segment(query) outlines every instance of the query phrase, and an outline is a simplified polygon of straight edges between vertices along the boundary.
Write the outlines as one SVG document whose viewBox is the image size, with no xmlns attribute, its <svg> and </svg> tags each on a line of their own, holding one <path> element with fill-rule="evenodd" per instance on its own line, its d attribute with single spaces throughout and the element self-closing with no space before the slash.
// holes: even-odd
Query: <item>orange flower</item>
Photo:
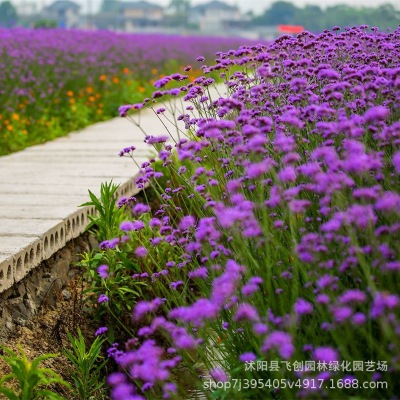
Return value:
<svg viewBox="0 0 400 400">
<path fill-rule="evenodd" d="M 67 96 L 69 97 L 73 97 L 74 94 L 73 91 L 67 91 Z"/>
<path fill-rule="evenodd" d="M 123 67 L 123 72 L 124 74 L 128 74 L 130 71 L 126 66 L 124 69 Z"/>
<path fill-rule="evenodd" d="M 100 76 L 100 81 L 104 81 L 108 78 L 105 77 L 107 76 L 103 74 L 103 75 Z"/>
<path fill-rule="evenodd" d="M 95 96 L 91 96 L 87 99 L 91 102 L 94 102 L 96 100 Z"/>
<path fill-rule="evenodd" d="M 119 82 L 119 78 L 117 77 L 113 77 L 113 79 L 112 79 L 114 84 L 118 84 Z"/>
<path fill-rule="evenodd" d="M 8 125 L 7 128 L 7 130 L 12 131 L 13 131 L 13 126 L 12 125 Z"/>
<path fill-rule="evenodd" d="M 151 70 L 152 74 L 154 74 L 154 75 L 158 73 L 158 70 L 154 68 Z"/>
<path fill-rule="evenodd" d="M 18 114 L 14 113 L 12 115 L 12 119 L 16 121 L 18 121 L 20 118 Z"/>
<path fill-rule="evenodd" d="M 144 93 L 145 92 L 145 88 L 141 86 L 140 87 L 139 85 L 138 90 L 140 93 Z"/>
<path fill-rule="evenodd" d="M 92 94 L 94 90 L 93 91 L 93 87 L 89 86 L 86 88 L 86 90 L 88 94 Z"/>
</svg>

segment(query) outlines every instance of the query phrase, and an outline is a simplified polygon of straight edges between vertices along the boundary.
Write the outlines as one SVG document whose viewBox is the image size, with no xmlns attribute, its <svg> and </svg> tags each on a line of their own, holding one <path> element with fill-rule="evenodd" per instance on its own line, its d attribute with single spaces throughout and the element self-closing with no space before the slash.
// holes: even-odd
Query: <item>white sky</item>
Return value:
<svg viewBox="0 0 400 400">
<path fill-rule="evenodd" d="M 323 8 L 331 5 L 344 3 L 355 6 L 370 6 L 372 7 L 387 3 L 391 3 L 398 9 L 400 9 L 400 0 L 353 0 L 349 1 L 343 0 L 288 0 L 299 6 L 303 6 L 306 4 L 316 4 Z M 244 12 L 249 10 L 253 11 L 255 15 L 259 15 L 275 1 L 273 0 L 221 0 L 232 5 L 236 5 Z M 91 8 L 95 12 L 98 10 L 103 0 L 71 0 L 83 6 L 81 12 L 85 13 L 87 9 Z M 55 0 L 11 0 L 13 4 L 18 5 L 22 3 L 36 3 L 39 10 L 44 6 L 50 4 Z M 170 0 L 147 0 L 162 6 L 167 6 L 170 2 Z M 191 4 L 195 5 L 208 2 L 210 0 L 191 0 Z"/>
</svg>

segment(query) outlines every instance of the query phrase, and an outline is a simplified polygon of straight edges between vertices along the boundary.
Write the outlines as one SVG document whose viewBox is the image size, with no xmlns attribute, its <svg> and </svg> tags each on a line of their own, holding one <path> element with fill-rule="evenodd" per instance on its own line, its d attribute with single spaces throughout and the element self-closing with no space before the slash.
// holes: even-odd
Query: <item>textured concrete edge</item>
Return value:
<svg viewBox="0 0 400 400">
<path fill-rule="evenodd" d="M 60 310 L 61 314 L 45 326 L 52 331 L 55 330 L 61 318 L 63 324 L 68 324 L 68 320 L 77 316 L 75 307 L 77 304 L 73 298 L 74 291 L 81 280 L 83 271 L 76 264 L 82 259 L 82 255 L 98 247 L 98 243 L 90 233 L 86 232 L 70 241 L 48 259 L 43 261 L 29 272 L 25 277 L 0 294 L 0 344 L 7 344 L 8 339 L 14 334 L 17 327 L 25 327 L 29 329 L 35 329 L 35 324 L 31 319 L 40 312 L 46 310 L 55 310 L 60 301 L 67 301 Z"/>
<path fill-rule="evenodd" d="M 0 294 L 20 281 L 33 269 L 40 265 L 41 262 L 47 260 L 59 250 L 63 248 L 69 241 L 76 238 L 82 234 L 90 221 L 89 216 L 94 216 L 96 212 L 95 206 L 85 206 L 79 208 L 77 211 L 65 217 L 63 222 L 58 224 L 46 232 L 40 237 L 32 237 L 32 242 L 19 249 L 13 254 L 5 254 L 0 260 Z M 133 196 L 142 190 L 135 185 L 135 178 L 139 175 L 135 175 L 126 182 L 120 185 L 117 191 L 117 196 Z"/>
</svg>

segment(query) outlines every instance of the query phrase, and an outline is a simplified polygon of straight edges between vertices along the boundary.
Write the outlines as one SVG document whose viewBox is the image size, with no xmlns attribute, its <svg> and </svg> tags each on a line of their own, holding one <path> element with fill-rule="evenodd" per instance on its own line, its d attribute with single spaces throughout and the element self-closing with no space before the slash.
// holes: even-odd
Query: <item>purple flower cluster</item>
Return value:
<svg viewBox="0 0 400 400">
<path fill-rule="evenodd" d="M 398 388 L 395 377 L 400 371 L 400 297 L 398 291 L 400 264 L 400 67 L 400 29 L 388 34 L 367 31 L 364 27 L 352 27 L 340 32 L 328 30 L 317 36 L 306 31 L 296 37 L 282 36 L 269 45 L 242 46 L 237 50 L 217 53 L 216 65 L 202 67 L 205 74 L 219 71 L 228 89 L 226 98 L 203 100 L 209 84 L 206 77 L 185 86 L 186 98 L 202 116 L 191 120 L 188 115 L 180 118 L 196 137 L 180 139 L 175 152 L 166 144 L 160 155 L 170 178 L 159 194 L 161 204 L 141 227 L 151 232 L 148 249 L 159 272 L 153 273 L 152 292 L 166 298 L 163 308 L 165 315 L 156 314 L 161 304 L 159 298 L 138 303 L 134 312 L 134 320 L 148 313 L 154 315 L 149 325 L 140 328 L 138 335 L 146 338 L 136 351 L 126 351 L 117 361 L 130 378 L 161 387 L 171 382 L 170 369 L 185 362 L 176 360 L 166 368 L 160 363 L 161 353 L 154 341 L 161 330 L 175 351 L 197 348 L 206 365 L 212 365 L 211 347 L 218 346 L 225 357 L 222 365 L 211 369 L 210 376 L 217 381 L 226 381 L 232 373 L 244 373 L 243 362 L 259 360 L 306 360 L 333 365 L 344 360 L 385 360 L 392 366 L 385 378 Z M 270 376 L 316 378 L 320 371 L 303 369 L 298 371 L 272 372 Z M 150 162 L 141 178 L 148 183 L 155 179 Z M 333 368 L 324 375 L 339 378 L 347 375 Z M 131 231 L 133 222 L 120 224 L 123 231 Z M 316 388 L 313 393 L 301 390 L 302 397 L 315 396 Z M 367 380 L 373 375 L 363 370 L 361 376 Z M 329 397 L 323 387 L 317 396 Z M 142 374 L 144 364 L 153 374 Z M 151 362 L 140 355 L 151 353 Z"/>
</svg>

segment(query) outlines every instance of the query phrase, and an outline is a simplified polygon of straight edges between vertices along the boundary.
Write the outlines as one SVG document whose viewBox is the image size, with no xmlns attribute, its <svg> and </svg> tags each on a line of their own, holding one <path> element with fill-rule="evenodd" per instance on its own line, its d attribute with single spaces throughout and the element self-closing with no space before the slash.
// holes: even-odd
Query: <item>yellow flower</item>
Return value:
<svg viewBox="0 0 400 400">
<path fill-rule="evenodd" d="M 13 126 L 12 125 L 8 125 L 7 128 L 7 130 L 12 131 L 13 131 Z"/>
<path fill-rule="evenodd" d="M 158 73 L 158 70 L 154 68 L 154 69 L 151 70 L 152 74 L 154 74 L 154 75 Z"/>
</svg>

